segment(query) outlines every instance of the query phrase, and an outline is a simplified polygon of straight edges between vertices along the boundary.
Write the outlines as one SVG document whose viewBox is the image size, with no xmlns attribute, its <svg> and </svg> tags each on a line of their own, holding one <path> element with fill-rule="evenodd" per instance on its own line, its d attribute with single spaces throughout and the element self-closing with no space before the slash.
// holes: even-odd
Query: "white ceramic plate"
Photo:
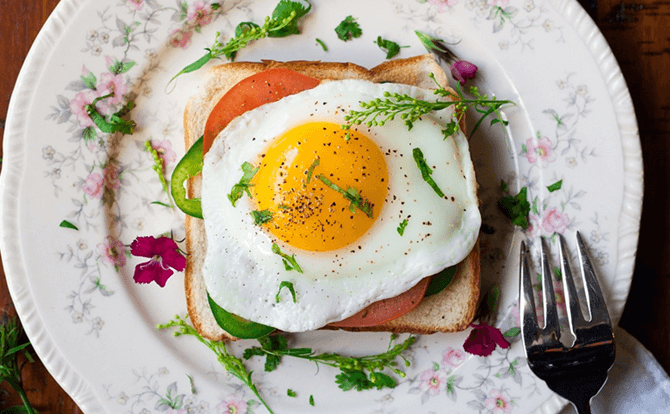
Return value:
<svg viewBox="0 0 670 414">
<path fill-rule="evenodd" d="M 2 180 L 2 256 L 11 293 L 27 332 L 44 364 L 86 413 L 215 412 L 264 412 L 252 393 L 220 368 L 211 352 L 191 337 L 175 337 L 154 327 L 186 312 L 181 275 L 173 276 L 165 289 L 132 283 L 132 271 L 139 260 L 128 255 L 128 246 L 137 235 L 156 235 L 173 229 L 178 239 L 183 233 L 182 216 L 151 201 L 166 201 L 149 155 L 141 147 L 149 139 L 180 156 L 183 152 L 181 114 L 200 74 L 183 75 L 172 93 L 166 94 L 166 81 L 182 67 L 201 56 L 219 30 L 226 40 L 240 21 L 261 22 L 277 2 L 229 1 L 216 13 L 203 1 L 115 0 L 95 1 L 65 0 L 60 3 L 35 42 L 17 82 L 6 127 Z M 525 235 L 509 226 L 496 207 L 501 180 L 508 182 L 513 193 L 525 185 L 535 206 L 528 235 L 584 232 L 596 261 L 613 319 L 618 321 L 629 289 L 637 241 L 642 192 L 641 156 L 633 108 L 624 80 L 606 42 L 575 0 L 412 1 L 314 1 L 313 11 L 304 19 L 302 35 L 257 41 L 238 54 L 238 60 L 318 59 L 328 61 L 351 61 L 371 68 L 385 59 L 373 40 L 379 35 L 404 45 L 399 58 L 425 53 L 413 32 L 417 29 L 454 43 L 453 51 L 479 66 L 478 85 L 518 104 L 506 110 L 514 140 L 508 145 L 498 128 L 485 128 L 472 140 L 473 156 L 481 185 L 482 214 L 491 234 L 482 233 L 483 292 L 497 285 L 501 291 L 497 325 L 504 331 L 516 326 L 518 241 Z M 260 360 L 249 363 L 262 394 L 277 413 L 314 412 L 435 412 L 520 413 L 555 413 L 565 404 L 529 373 L 517 338 L 509 350 L 498 349 L 488 359 L 463 354 L 464 333 L 421 337 L 407 355 L 413 363 L 394 390 L 341 392 L 333 382 L 337 370 L 287 358 L 276 372 L 263 373 Z M 139 105 L 131 113 L 139 128 L 132 137 L 95 133 L 76 106 L 101 84 L 114 81 L 116 90 Z M 389 334 L 317 333 L 294 336 L 291 344 L 353 355 L 385 351 Z M 363 30 L 363 37 L 342 43 L 332 30 L 347 14 L 356 17 Z M 58 227 L 63 219 L 78 225 L 79 231 Z M 545 187 L 561 179 L 562 189 L 549 193 Z M 250 341 L 231 347 L 238 356 Z M 317 36 L 328 45 L 327 52 L 315 43 Z M 287 387 L 297 391 L 295 399 L 286 395 Z M 307 402 L 313 394 L 315 408 Z"/>
</svg>

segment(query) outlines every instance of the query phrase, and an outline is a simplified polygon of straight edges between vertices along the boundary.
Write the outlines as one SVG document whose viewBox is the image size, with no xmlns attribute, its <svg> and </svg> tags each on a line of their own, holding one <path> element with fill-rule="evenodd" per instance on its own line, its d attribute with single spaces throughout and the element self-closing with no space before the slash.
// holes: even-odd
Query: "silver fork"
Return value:
<svg viewBox="0 0 670 414">
<path fill-rule="evenodd" d="M 522 337 L 529 366 L 538 377 L 545 381 L 550 389 L 572 402 L 579 414 L 590 414 L 590 399 L 599 392 L 606 381 L 609 368 L 614 364 L 615 348 L 611 324 L 603 296 L 581 235 L 577 232 L 576 236 L 583 284 L 585 291 L 588 312 L 591 317 L 587 320 L 582 314 L 577 293 L 568 261 L 565 239 L 562 235 L 558 235 L 559 245 L 559 257 L 570 331 L 575 337 L 573 344 L 568 348 L 560 342 L 560 330 L 551 271 L 548 263 L 546 242 L 542 239 L 541 265 L 544 326 L 540 329 L 537 318 L 525 243 L 521 244 L 520 282 L 519 293 Z"/>
</svg>

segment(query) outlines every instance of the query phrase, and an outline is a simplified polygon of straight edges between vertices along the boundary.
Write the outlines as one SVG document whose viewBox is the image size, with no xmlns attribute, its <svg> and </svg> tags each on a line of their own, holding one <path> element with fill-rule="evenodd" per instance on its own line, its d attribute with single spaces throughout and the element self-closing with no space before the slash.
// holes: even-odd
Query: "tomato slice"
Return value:
<svg viewBox="0 0 670 414">
<path fill-rule="evenodd" d="M 424 296 L 430 282 L 432 278 L 428 277 L 423 279 L 411 289 L 395 297 L 382 300 L 373 303 L 358 313 L 341 321 L 330 323 L 329 326 L 338 327 L 369 327 L 381 324 L 397 318 L 407 313 L 419 305 Z"/>
<path fill-rule="evenodd" d="M 277 101 L 284 97 L 313 88 L 319 84 L 319 80 L 285 68 L 277 68 L 264 71 L 251 76 L 241 81 L 231 88 L 219 101 L 210 114 L 207 120 L 204 134 L 203 155 L 207 153 L 217 135 L 226 127 L 231 120 L 247 111 L 254 109 L 264 104 Z"/>
</svg>

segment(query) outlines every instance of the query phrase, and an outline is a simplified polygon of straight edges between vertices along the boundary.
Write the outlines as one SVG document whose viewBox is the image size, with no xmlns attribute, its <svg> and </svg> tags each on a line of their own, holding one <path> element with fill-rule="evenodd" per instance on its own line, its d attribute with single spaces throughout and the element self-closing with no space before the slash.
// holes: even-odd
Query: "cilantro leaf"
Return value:
<svg viewBox="0 0 670 414">
<path fill-rule="evenodd" d="M 280 284 L 278 291 L 276 295 L 276 303 L 280 303 L 280 295 L 283 288 L 288 288 L 291 294 L 294 303 L 298 302 L 297 301 L 296 297 L 296 293 L 292 282 L 286 281 L 282 281 Z"/>
<path fill-rule="evenodd" d="M 250 182 L 258 170 L 260 168 L 254 168 L 253 165 L 247 162 L 244 162 L 241 167 L 244 174 L 238 183 L 233 185 L 231 192 L 228 197 L 234 207 L 235 207 L 235 204 L 243 195 L 246 192 L 249 197 L 252 198 L 252 196 L 249 190 L 249 187 L 254 186 Z"/>
<path fill-rule="evenodd" d="M 273 219 L 273 215 L 272 211 L 268 210 L 251 210 L 250 214 L 254 220 L 254 224 L 259 226 L 267 222 L 269 222 Z"/>
<path fill-rule="evenodd" d="M 327 186 L 343 195 L 343 197 L 350 201 L 349 211 L 354 212 L 356 207 L 366 214 L 368 217 L 373 218 L 372 203 L 361 196 L 356 188 L 348 187 L 346 191 L 330 180 L 322 174 L 321 174 L 316 177 Z"/>
<path fill-rule="evenodd" d="M 560 180 L 548 186 L 547 187 L 547 188 L 549 192 L 553 192 L 558 190 L 561 189 L 562 185 L 562 180 Z"/>
<path fill-rule="evenodd" d="M 270 335 L 258 338 L 261 348 L 255 347 L 245 349 L 243 353 L 243 358 L 247 360 L 254 356 L 266 356 L 266 359 L 264 368 L 266 372 L 271 372 L 275 370 L 281 361 L 281 355 L 273 354 L 288 351 L 287 341 L 285 337 L 281 335 L 268 336 Z"/>
<path fill-rule="evenodd" d="M 413 148 L 413 157 L 415 161 L 417 166 L 421 172 L 423 180 L 430 185 L 439 197 L 443 198 L 445 194 L 441 190 L 431 176 L 433 172 L 432 167 L 428 166 L 426 162 L 423 154 L 420 148 Z"/>
<path fill-rule="evenodd" d="M 299 273 L 303 273 L 303 271 L 295 259 L 295 254 L 290 256 L 282 252 L 277 244 L 273 242 L 272 247 L 272 252 L 282 257 L 285 267 L 286 271 L 295 270 Z"/>
<path fill-rule="evenodd" d="M 408 220 L 406 219 L 404 219 L 399 225 L 397 228 L 397 232 L 398 232 L 400 236 L 402 236 L 404 235 L 404 231 L 408 224 Z"/>
<path fill-rule="evenodd" d="M 273 12 L 272 19 L 277 22 L 282 22 L 287 21 L 288 23 L 283 27 L 273 30 L 268 33 L 268 37 L 285 37 L 294 34 L 299 34 L 300 31 L 297 25 L 299 20 L 311 10 L 311 3 L 306 0 L 308 7 L 306 7 L 301 1 L 281 0 Z"/>
<path fill-rule="evenodd" d="M 502 197 L 498 202 L 498 207 L 507 217 L 511 219 L 514 224 L 525 230 L 529 225 L 529 221 L 528 216 L 530 212 L 531 208 L 530 204 L 527 199 L 527 188 L 523 187 L 516 196 L 509 195 L 511 196 Z"/>
<path fill-rule="evenodd" d="M 292 397 L 296 397 L 297 395 L 295 391 L 291 389 L 287 389 L 287 396 Z"/>
<path fill-rule="evenodd" d="M 344 41 L 347 41 L 353 38 L 359 38 L 362 34 L 362 30 L 359 25 L 351 15 L 348 15 L 335 29 L 338 38 Z"/>
<path fill-rule="evenodd" d="M 391 59 L 399 53 L 401 48 L 406 48 L 410 46 L 401 46 L 397 43 L 389 40 L 384 39 L 379 35 L 376 42 L 380 49 L 387 52 L 386 59 Z"/>
</svg>

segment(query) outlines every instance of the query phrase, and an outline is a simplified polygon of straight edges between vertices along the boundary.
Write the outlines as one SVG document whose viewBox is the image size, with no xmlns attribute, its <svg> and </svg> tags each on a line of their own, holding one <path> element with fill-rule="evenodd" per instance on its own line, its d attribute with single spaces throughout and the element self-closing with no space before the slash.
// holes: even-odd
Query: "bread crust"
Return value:
<svg viewBox="0 0 670 414">
<path fill-rule="evenodd" d="M 261 71 L 273 68 L 287 68 L 323 81 L 350 79 L 361 79 L 376 83 L 387 82 L 400 83 L 434 89 L 436 80 L 440 85 L 448 85 L 447 76 L 431 55 L 427 54 L 405 59 L 390 60 L 370 69 L 351 63 L 308 61 L 281 62 L 266 60 L 259 62 L 235 62 L 216 66 L 209 70 L 200 92 L 188 101 L 184 114 L 185 145 L 188 149 L 204 132 L 207 117 L 222 96 L 239 81 Z M 474 317 L 479 296 L 480 276 L 480 250 L 477 242 L 475 248 L 458 267 L 455 277 L 451 284 L 440 293 L 424 299 L 418 307 L 402 317 L 374 327 L 358 328 L 341 328 L 325 327 L 325 329 L 341 329 L 349 331 L 383 331 L 399 333 L 429 334 L 437 332 L 453 332 L 465 330 Z M 186 229 L 187 265 L 185 273 L 185 290 L 188 314 L 193 325 L 203 337 L 215 341 L 236 339 L 220 328 L 214 319 L 209 306 L 202 271 L 202 267 L 206 253 L 206 239 L 203 221 L 186 215 L 185 223 Z M 188 180 L 188 198 L 199 198 L 202 180 L 199 175 Z M 435 81 L 429 76 L 431 72 L 435 77 Z"/>
</svg>

